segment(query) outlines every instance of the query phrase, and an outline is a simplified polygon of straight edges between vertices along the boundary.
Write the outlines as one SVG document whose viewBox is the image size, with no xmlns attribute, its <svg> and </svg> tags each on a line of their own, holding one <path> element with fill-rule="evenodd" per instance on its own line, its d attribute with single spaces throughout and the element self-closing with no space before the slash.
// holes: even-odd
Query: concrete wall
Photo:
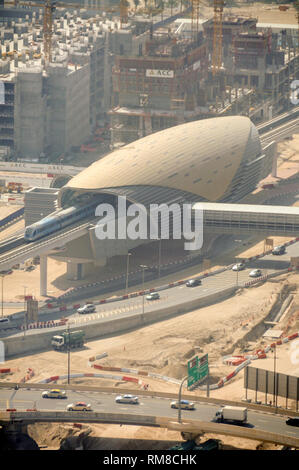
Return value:
<svg viewBox="0 0 299 470">
<path fill-rule="evenodd" d="M 172 307 L 163 308 L 143 314 L 134 314 L 121 318 L 104 320 L 97 323 L 83 324 L 81 327 L 77 326 L 74 330 L 82 329 L 85 331 L 86 339 L 90 340 L 107 336 L 120 334 L 126 331 L 141 328 L 149 324 L 179 315 L 195 309 L 204 307 L 211 304 L 221 301 L 233 295 L 237 287 L 233 287 L 223 291 L 179 305 Z M 7 359 L 16 356 L 35 352 L 43 350 L 51 349 L 51 340 L 52 336 L 66 330 L 64 328 L 56 328 L 41 332 L 32 334 L 28 334 L 17 337 L 2 338 L 5 348 L 5 358 Z"/>
</svg>

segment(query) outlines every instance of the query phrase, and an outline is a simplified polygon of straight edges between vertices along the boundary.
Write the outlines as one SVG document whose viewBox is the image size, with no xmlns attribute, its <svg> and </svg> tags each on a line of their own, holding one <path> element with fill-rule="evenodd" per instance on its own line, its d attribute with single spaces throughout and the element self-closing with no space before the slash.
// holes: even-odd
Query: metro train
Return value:
<svg viewBox="0 0 299 470">
<path fill-rule="evenodd" d="M 59 230 L 81 219 L 89 216 L 94 214 L 97 203 L 93 202 L 92 204 L 81 206 L 75 206 L 69 207 L 65 209 L 61 209 L 49 215 L 37 222 L 25 228 L 24 240 L 27 242 L 32 242 Z"/>
</svg>

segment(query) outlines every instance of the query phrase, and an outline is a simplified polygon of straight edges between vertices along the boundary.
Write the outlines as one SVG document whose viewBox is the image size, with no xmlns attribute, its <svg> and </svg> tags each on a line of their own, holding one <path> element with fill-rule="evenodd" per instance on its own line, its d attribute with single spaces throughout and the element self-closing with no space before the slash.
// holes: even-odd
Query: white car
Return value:
<svg viewBox="0 0 299 470">
<path fill-rule="evenodd" d="M 252 270 L 249 274 L 250 277 L 258 277 L 262 276 L 262 271 L 259 269 L 256 269 Z"/>
<path fill-rule="evenodd" d="M 128 394 L 124 395 L 120 395 L 115 398 L 115 402 L 117 403 L 134 404 L 139 404 L 139 400 L 138 396 L 135 396 Z"/>
<path fill-rule="evenodd" d="M 244 269 L 245 269 L 245 264 L 243 263 L 238 263 L 234 265 L 233 264 L 232 270 L 235 271 L 240 271 Z"/>
<path fill-rule="evenodd" d="M 193 402 L 189 402 L 188 400 L 181 400 L 181 409 L 192 410 L 196 409 L 195 408 L 195 406 Z M 178 409 L 179 407 L 179 401 L 177 400 L 173 401 L 172 401 L 170 406 L 173 408 Z"/>
<path fill-rule="evenodd" d="M 42 398 L 53 398 L 62 399 L 67 398 L 66 393 L 66 392 L 59 389 L 51 389 L 53 390 L 44 391 L 42 394 Z"/>
<path fill-rule="evenodd" d="M 76 402 L 78 403 L 74 403 L 67 405 L 67 411 L 92 411 L 91 406 L 90 404 L 86 404 L 85 402 Z"/>
<path fill-rule="evenodd" d="M 158 292 L 153 292 L 146 295 L 146 300 L 155 300 L 160 299 L 160 296 Z"/>
<path fill-rule="evenodd" d="M 82 307 L 78 308 L 77 313 L 82 314 L 94 313 L 96 310 L 96 308 L 94 304 L 86 304 Z"/>
</svg>

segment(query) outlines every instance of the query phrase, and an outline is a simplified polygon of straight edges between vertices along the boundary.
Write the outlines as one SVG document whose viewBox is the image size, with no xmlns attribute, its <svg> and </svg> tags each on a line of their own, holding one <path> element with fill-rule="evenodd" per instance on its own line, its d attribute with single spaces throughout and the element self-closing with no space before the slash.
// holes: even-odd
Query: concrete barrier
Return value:
<svg viewBox="0 0 299 470">
<path fill-rule="evenodd" d="M 129 316 L 117 318 L 117 321 L 108 317 L 103 319 L 98 323 L 86 324 L 79 327 L 71 327 L 71 330 L 84 329 L 86 340 L 102 337 L 131 330 L 142 327 L 146 325 L 182 314 L 197 308 L 201 308 L 216 302 L 219 302 L 233 295 L 238 287 L 234 286 L 229 288 L 182 304 L 164 308 L 143 314 L 136 313 Z M 9 358 L 27 353 L 31 353 L 47 349 L 51 349 L 51 340 L 53 335 L 66 330 L 62 326 L 55 329 L 51 328 L 38 334 L 28 334 L 25 336 L 18 336 L 3 338 L 5 357 Z"/>
</svg>

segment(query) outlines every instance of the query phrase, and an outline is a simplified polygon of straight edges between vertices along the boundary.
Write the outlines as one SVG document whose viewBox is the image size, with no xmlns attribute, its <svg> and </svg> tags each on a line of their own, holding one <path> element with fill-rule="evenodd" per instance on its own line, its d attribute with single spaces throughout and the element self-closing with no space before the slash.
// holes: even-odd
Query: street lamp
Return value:
<svg viewBox="0 0 299 470">
<path fill-rule="evenodd" d="M 24 337 L 25 335 L 25 331 L 27 328 L 27 320 L 28 322 L 27 315 L 26 306 L 26 302 L 25 297 L 26 299 L 26 290 L 28 286 L 24 285 L 23 284 L 24 292 Z"/>
<path fill-rule="evenodd" d="M 162 241 L 160 237 L 159 242 L 159 254 L 158 269 L 158 277 L 160 280 L 161 264 L 161 243 Z"/>
<path fill-rule="evenodd" d="M 188 378 L 188 376 L 185 376 L 182 381 L 180 386 L 178 398 L 178 423 L 181 423 L 181 402 L 182 388 L 183 384 Z"/>
<path fill-rule="evenodd" d="M 67 379 L 67 383 L 70 384 L 70 326 L 68 323 L 68 368 Z"/>
<path fill-rule="evenodd" d="M 132 255 L 129 251 L 127 254 L 127 262 L 126 277 L 126 281 L 125 294 L 127 294 L 128 288 L 128 284 L 129 268 L 129 257 Z"/>
<path fill-rule="evenodd" d="M 142 291 L 143 303 L 142 314 L 144 314 L 144 273 L 145 269 L 149 266 L 145 265 L 140 265 L 140 266 L 142 269 Z"/>
<path fill-rule="evenodd" d="M 24 313 L 26 310 L 26 290 L 28 286 L 23 285 L 24 291 Z"/>
<path fill-rule="evenodd" d="M 2 284 L 1 289 L 2 294 L 1 301 L 1 315 L 3 318 L 4 304 L 3 289 L 4 277 L 6 276 L 2 275 L 1 276 L 1 281 L 2 279 L 1 284 Z"/>
</svg>

